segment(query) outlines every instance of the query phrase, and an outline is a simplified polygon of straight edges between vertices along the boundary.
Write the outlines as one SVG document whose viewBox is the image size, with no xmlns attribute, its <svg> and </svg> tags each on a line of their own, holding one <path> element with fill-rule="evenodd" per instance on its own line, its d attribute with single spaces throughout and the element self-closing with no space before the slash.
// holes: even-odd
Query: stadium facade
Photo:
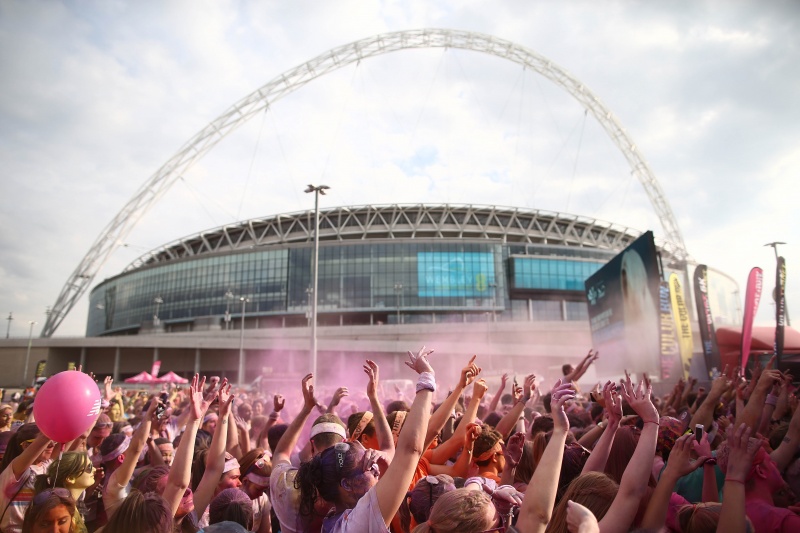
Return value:
<svg viewBox="0 0 800 533">
<path fill-rule="evenodd" d="M 572 361 L 591 345 L 583 281 L 639 236 L 639 232 L 593 219 L 550 212 L 471 205 L 374 205 L 325 209 L 320 212 L 319 300 L 320 366 L 380 352 L 393 359 L 410 345 L 398 346 L 405 339 L 444 341 L 446 354 L 454 359 L 472 351 L 486 353 L 496 371 L 535 366 L 554 372 L 564 361 Z M 307 368 L 314 211 L 271 216 L 217 228 L 163 246 L 139 258 L 120 274 L 97 285 L 91 293 L 86 337 L 142 336 L 163 339 L 217 338 L 234 340 L 247 334 L 248 344 L 245 382 L 253 379 L 267 367 L 270 373 L 296 374 Z M 712 307 L 718 324 L 738 322 L 738 288 L 732 279 L 713 269 L 710 276 Z M 687 266 L 661 250 L 665 272 L 677 271 L 685 276 Z M 185 363 L 169 369 L 186 375 L 197 369 L 197 362 L 186 358 Z M 213 368 L 235 380 L 235 370 L 212 364 Z"/>
</svg>

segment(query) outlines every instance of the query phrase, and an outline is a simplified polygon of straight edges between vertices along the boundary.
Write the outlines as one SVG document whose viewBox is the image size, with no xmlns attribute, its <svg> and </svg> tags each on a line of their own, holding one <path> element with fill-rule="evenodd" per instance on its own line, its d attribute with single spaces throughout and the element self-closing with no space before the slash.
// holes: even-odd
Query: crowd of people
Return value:
<svg viewBox="0 0 800 533">
<path fill-rule="evenodd" d="M 459 533 L 516 531 L 527 533 L 721 532 L 726 533 L 800 532 L 800 506 L 795 495 L 800 489 L 800 411 L 791 376 L 757 364 L 748 378 L 728 369 L 704 388 L 694 380 L 680 381 L 664 396 L 655 396 L 647 374 L 634 381 L 628 373 L 582 393 L 576 384 L 598 355 L 592 351 L 575 367 L 564 365 L 563 376 L 545 392 L 533 373 L 510 383 L 505 374 L 491 393 L 475 355 L 470 358 L 454 383 L 438 383 L 431 349 L 408 353 L 407 367 L 418 376 L 414 392 L 388 394 L 380 385 L 378 364 L 368 360 L 362 364 L 367 384 L 363 396 L 341 387 L 325 398 L 315 388 L 311 373 L 285 394 L 233 390 L 226 379 L 194 377 L 189 386 L 158 392 L 121 390 L 107 377 L 101 385 L 103 411 L 83 435 L 71 442 L 55 443 L 38 428 L 32 416 L 35 393 L 0 407 L 0 533 L 336 532 Z M 444 400 L 434 402 L 437 388 Z"/>
</svg>

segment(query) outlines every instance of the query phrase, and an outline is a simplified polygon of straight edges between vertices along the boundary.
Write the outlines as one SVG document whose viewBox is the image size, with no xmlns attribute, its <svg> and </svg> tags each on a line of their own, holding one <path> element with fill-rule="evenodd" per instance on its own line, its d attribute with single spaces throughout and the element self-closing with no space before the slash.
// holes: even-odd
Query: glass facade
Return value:
<svg viewBox="0 0 800 533">
<path fill-rule="evenodd" d="M 600 267 L 597 250 L 587 250 L 583 258 L 579 251 L 570 250 L 569 257 L 508 256 L 519 248 L 492 241 L 398 239 L 362 241 L 322 242 L 320 248 L 318 304 L 320 325 L 337 325 L 391 323 L 441 323 L 478 321 L 587 320 L 586 305 L 583 301 L 583 280 Z M 221 324 L 228 311 L 235 322 L 242 312 L 241 296 L 247 297 L 246 318 L 262 318 L 259 327 L 306 326 L 310 299 L 312 244 L 288 245 L 216 255 L 206 255 L 163 263 L 122 274 L 98 285 L 91 293 L 87 336 L 134 333 L 159 321 L 167 330 L 178 330 L 178 324 L 191 324 L 199 318 L 207 318 L 207 322 Z M 575 293 L 564 299 L 547 295 L 554 290 Z M 554 252 L 551 247 L 522 253 Z M 515 289 L 531 290 L 523 296 L 514 293 Z"/>
<path fill-rule="evenodd" d="M 545 290 L 584 291 L 584 281 L 598 270 L 605 263 L 603 262 L 527 257 L 511 257 L 512 280 L 513 280 L 512 288 L 519 289 L 540 289 Z"/>
</svg>

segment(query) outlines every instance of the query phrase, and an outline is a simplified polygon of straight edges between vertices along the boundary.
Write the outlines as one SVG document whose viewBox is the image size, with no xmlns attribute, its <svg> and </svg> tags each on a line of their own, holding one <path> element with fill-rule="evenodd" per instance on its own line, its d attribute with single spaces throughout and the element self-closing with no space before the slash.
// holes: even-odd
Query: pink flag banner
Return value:
<svg viewBox="0 0 800 533">
<path fill-rule="evenodd" d="M 157 378 L 160 370 L 161 364 L 161 360 L 157 360 L 153 362 L 150 374 L 154 379 Z"/>
<path fill-rule="evenodd" d="M 741 365 L 743 372 L 746 367 L 748 361 L 752 338 L 752 331 L 754 318 L 760 302 L 761 295 L 763 284 L 763 273 L 762 269 L 758 267 L 754 267 L 750 272 L 748 279 L 745 297 L 745 302 L 742 331 L 741 344 L 741 357 L 742 363 Z"/>
</svg>

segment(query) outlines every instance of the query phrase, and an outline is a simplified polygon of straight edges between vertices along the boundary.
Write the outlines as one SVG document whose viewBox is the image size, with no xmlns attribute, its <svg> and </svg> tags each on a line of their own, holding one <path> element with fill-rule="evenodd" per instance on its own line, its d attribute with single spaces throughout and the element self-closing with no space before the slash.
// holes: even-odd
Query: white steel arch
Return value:
<svg viewBox="0 0 800 533">
<path fill-rule="evenodd" d="M 234 104 L 182 146 L 179 151 L 151 176 L 104 229 L 67 281 L 52 308 L 41 334 L 44 338 L 52 335 L 79 298 L 87 289 L 101 267 L 143 216 L 191 165 L 209 151 L 229 133 L 282 97 L 325 74 L 366 58 L 409 48 L 460 48 L 490 54 L 525 66 L 548 78 L 568 92 L 594 116 L 627 159 L 633 173 L 642 184 L 665 232 L 665 245 L 670 253 L 681 261 L 688 255 L 676 220 L 660 186 L 649 166 L 612 112 L 581 82 L 545 57 L 510 41 L 480 33 L 434 28 L 380 34 L 332 49 L 280 75 Z"/>
</svg>

